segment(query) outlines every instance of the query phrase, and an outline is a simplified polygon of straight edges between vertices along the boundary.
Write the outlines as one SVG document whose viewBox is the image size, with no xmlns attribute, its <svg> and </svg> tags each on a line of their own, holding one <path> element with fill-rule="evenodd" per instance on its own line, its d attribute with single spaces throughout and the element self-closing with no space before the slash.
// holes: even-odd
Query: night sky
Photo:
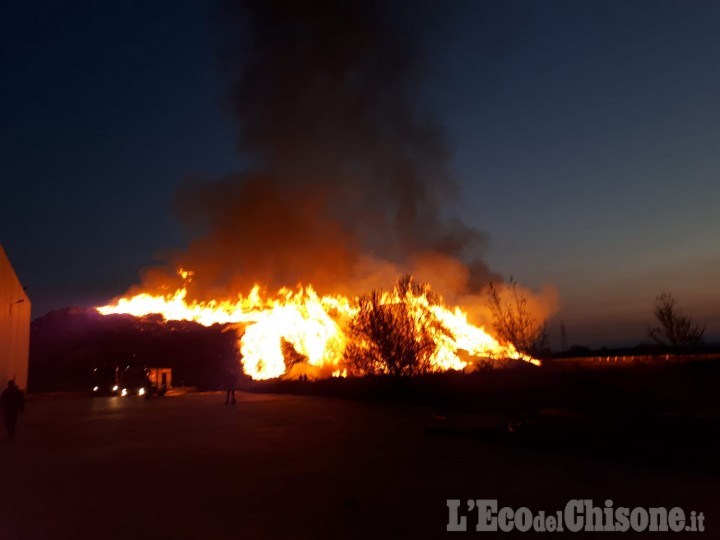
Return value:
<svg viewBox="0 0 720 540">
<path fill-rule="evenodd" d="M 430 69 L 418 95 L 444 129 L 452 151 L 451 168 L 460 186 L 459 212 L 465 221 L 488 233 L 491 241 L 485 259 L 492 269 L 536 289 L 549 284 L 557 288 L 561 308 L 552 321 L 552 346 L 559 348 L 559 321 L 564 320 L 569 342 L 591 346 L 635 344 L 643 340 L 657 293 L 671 291 L 684 309 L 706 326 L 709 341 L 720 339 L 720 105 L 720 4 L 709 1 L 501 1 L 458 2 L 450 11 L 440 2 L 418 8 Z M 209 179 L 243 169 L 246 161 L 237 150 L 237 126 L 224 109 L 226 85 L 218 66 L 215 35 L 216 11 L 211 2 L 76 2 L 36 4 L 11 0 L 0 5 L 0 130 L 1 158 L 0 238 L 33 303 L 34 318 L 60 307 L 102 305 L 138 281 L 138 272 L 167 251 L 184 247 L 186 240 L 170 206 L 177 188 L 190 179 Z"/>
</svg>

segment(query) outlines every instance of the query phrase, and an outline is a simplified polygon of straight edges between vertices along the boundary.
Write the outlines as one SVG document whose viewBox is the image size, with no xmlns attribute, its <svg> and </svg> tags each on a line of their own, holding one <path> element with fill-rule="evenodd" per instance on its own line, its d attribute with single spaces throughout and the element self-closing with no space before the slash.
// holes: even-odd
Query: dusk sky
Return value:
<svg viewBox="0 0 720 540">
<path fill-rule="evenodd" d="M 561 308 L 551 321 L 552 345 L 559 348 L 559 320 L 565 321 L 569 343 L 593 346 L 634 345 L 644 340 L 656 294 L 671 291 L 685 310 L 706 327 L 708 341 L 720 340 L 720 105 L 720 3 L 708 1 L 498 1 L 457 2 L 448 13 L 443 2 L 425 3 L 419 12 L 429 69 L 420 93 L 422 102 L 444 130 L 452 152 L 451 167 L 460 189 L 458 211 L 466 222 L 488 233 L 490 241 L 485 259 L 490 268 L 537 290 L 548 284 L 557 288 Z M 158 254 L 185 246 L 183 232 L 170 209 L 175 192 L 187 179 L 212 178 L 243 169 L 246 162 L 237 148 L 237 125 L 223 109 L 226 88 L 217 60 L 213 3 L 185 0 L 170 2 L 69 2 L 38 4 L 10 0 L 0 6 L 0 124 L 2 196 L 0 200 L 0 239 L 33 303 L 33 318 L 63 307 L 102 305 L 138 281 L 139 270 L 154 263 Z"/>
</svg>

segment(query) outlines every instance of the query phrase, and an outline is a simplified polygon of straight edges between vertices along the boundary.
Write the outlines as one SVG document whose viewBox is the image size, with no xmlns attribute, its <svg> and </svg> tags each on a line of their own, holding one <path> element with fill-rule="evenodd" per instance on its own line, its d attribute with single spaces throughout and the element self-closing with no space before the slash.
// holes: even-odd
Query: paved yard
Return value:
<svg viewBox="0 0 720 540">
<path fill-rule="evenodd" d="M 571 498 L 613 499 L 616 505 L 676 506 L 705 511 L 709 532 L 696 538 L 720 538 L 720 525 L 712 522 L 720 502 L 717 478 L 698 473 L 665 471 L 658 467 L 531 451 L 526 448 L 500 446 L 464 437 L 429 435 L 425 428 L 439 424 L 425 408 L 362 403 L 325 398 L 240 394 L 237 406 L 225 406 L 221 394 L 190 394 L 147 401 L 133 398 L 37 398 L 30 400 L 12 445 L 0 437 L 0 540 L 155 538 L 442 538 L 448 517 L 446 498 L 498 498 L 501 504 L 554 511 Z M 449 425 L 481 425 L 503 420 L 499 416 L 451 417 Z M 479 534 L 474 531 L 452 537 L 513 537 L 508 535 Z"/>
</svg>

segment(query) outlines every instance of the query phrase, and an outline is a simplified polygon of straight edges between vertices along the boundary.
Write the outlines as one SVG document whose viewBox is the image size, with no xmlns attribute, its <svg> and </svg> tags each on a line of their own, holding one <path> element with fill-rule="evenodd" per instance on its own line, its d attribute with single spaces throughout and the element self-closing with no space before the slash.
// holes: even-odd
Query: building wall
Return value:
<svg viewBox="0 0 720 540">
<path fill-rule="evenodd" d="M 31 304 L 4 250 L 0 244 L 0 388 L 4 388 L 8 380 L 14 379 L 17 385 L 23 389 L 27 389 Z"/>
</svg>

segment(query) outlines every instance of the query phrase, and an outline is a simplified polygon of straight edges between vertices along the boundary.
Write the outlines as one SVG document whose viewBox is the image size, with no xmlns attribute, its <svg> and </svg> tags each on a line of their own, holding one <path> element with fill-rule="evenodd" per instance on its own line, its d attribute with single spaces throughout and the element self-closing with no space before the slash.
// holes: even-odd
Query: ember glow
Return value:
<svg viewBox="0 0 720 540">
<path fill-rule="evenodd" d="M 170 294 L 156 295 L 145 293 L 119 298 L 112 304 L 97 308 L 101 314 L 127 314 L 139 317 L 159 313 L 167 320 L 193 321 L 206 326 L 217 324 L 232 324 L 238 332 L 242 366 L 246 374 L 257 380 L 294 375 L 288 368 L 287 350 L 294 351 L 293 355 L 305 359 L 305 373 L 310 372 L 313 377 L 347 376 L 347 368 L 342 364 L 348 339 L 346 332 L 347 324 L 357 313 L 356 301 L 341 295 L 318 295 L 312 286 L 299 286 L 294 290 L 283 288 L 274 295 L 265 295 L 258 284 L 245 296 L 241 295 L 232 300 L 199 302 L 187 300 L 187 285 L 193 273 L 182 269 L 177 273 L 186 281 L 185 286 Z M 480 362 L 497 362 L 507 359 L 522 360 L 538 366 L 540 361 L 518 352 L 511 344 L 502 345 L 481 327 L 475 326 L 467 320 L 467 314 L 459 307 L 450 308 L 440 304 L 431 303 L 423 293 L 402 297 L 396 290 L 382 295 L 382 305 L 389 305 L 405 301 L 413 320 L 420 321 L 424 311 L 429 310 L 448 331 L 432 335 L 437 347 L 431 359 L 433 371 L 471 370 Z"/>
</svg>

